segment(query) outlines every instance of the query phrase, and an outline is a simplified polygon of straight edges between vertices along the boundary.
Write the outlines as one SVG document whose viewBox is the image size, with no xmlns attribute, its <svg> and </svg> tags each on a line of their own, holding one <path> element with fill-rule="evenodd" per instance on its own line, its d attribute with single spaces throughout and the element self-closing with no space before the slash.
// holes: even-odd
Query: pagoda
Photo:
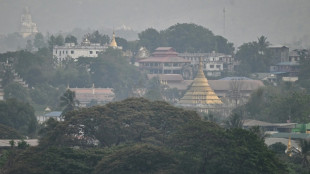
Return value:
<svg viewBox="0 0 310 174">
<path fill-rule="evenodd" d="M 208 112 L 208 109 L 214 109 L 223 104 L 219 97 L 216 94 L 210 86 L 207 79 L 204 74 L 203 69 L 203 65 L 202 60 L 200 57 L 199 68 L 196 78 L 194 79 L 192 84 L 190 88 L 180 100 L 177 105 L 185 107 L 194 108 L 195 108 L 203 112 Z"/>
<path fill-rule="evenodd" d="M 117 43 L 115 39 L 115 34 L 113 30 L 113 34 L 112 39 L 110 45 L 110 47 L 117 48 L 118 47 Z"/>
</svg>

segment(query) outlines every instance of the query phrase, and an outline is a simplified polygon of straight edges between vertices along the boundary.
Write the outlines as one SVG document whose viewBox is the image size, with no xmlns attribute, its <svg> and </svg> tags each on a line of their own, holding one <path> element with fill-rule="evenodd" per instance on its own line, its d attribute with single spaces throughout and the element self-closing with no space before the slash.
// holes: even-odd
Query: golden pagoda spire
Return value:
<svg viewBox="0 0 310 174">
<path fill-rule="evenodd" d="M 115 39 L 115 34 L 113 30 L 112 42 L 111 40 L 110 46 L 115 48 L 116 46 L 117 48 L 117 43 Z"/>
<path fill-rule="evenodd" d="M 291 135 L 289 138 L 287 147 L 286 152 L 288 155 L 289 156 L 291 157 L 292 156 L 292 152 L 291 141 Z"/>
<path fill-rule="evenodd" d="M 179 103 L 180 104 L 223 104 L 221 100 L 218 97 L 210 86 L 207 79 L 204 74 L 203 69 L 203 65 L 202 58 L 200 58 L 199 67 L 198 72 L 190 88 L 180 100 Z"/>
</svg>

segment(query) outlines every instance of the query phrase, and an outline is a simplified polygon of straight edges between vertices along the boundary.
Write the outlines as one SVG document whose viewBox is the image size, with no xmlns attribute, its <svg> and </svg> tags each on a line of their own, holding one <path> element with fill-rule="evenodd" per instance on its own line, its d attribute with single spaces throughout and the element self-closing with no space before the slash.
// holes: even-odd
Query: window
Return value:
<svg viewBox="0 0 310 174">
<path fill-rule="evenodd" d="M 96 51 L 96 54 L 100 53 L 98 52 L 100 51 Z"/>
<path fill-rule="evenodd" d="M 71 54 L 74 54 L 74 51 L 72 49 Z"/>
<path fill-rule="evenodd" d="M 90 54 L 93 54 L 93 51 L 90 51 Z"/>
<path fill-rule="evenodd" d="M 68 54 L 68 51 L 66 51 L 66 54 Z"/>
<path fill-rule="evenodd" d="M 210 65 L 210 68 L 214 68 L 214 65 Z"/>
<path fill-rule="evenodd" d="M 57 55 L 57 50 L 55 52 Z"/>
<path fill-rule="evenodd" d="M 220 65 L 216 65 L 216 68 L 220 68 L 222 66 Z"/>
</svg>

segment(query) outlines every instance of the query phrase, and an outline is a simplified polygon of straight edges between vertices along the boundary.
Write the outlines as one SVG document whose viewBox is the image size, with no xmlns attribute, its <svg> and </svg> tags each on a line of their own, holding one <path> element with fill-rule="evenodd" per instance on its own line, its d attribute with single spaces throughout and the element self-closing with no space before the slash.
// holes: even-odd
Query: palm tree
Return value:
<svg viewBox="0 0 310 174">
<path fill-rule="evenodd" d="M 301 162 L 303 167 L 305 168 L 309 168 L 309 162 L 308 157 L 310 153 L 310 141 L 308 140 L 302 140 L 300 141 L 301 151 L 300 153 L 301 157 Z"/>
<path fill-rule="evenodd" d="M 229 128 L 242 128 L 243 124 L 243 120 L 242 116 L 236 113 L 234 113 L 228 117 L 225 123 L 226 127 Z"/>
<path fill-rule="evenodd" d="M 270 43 L 267 41 L 266 42 L 267 38 L 268 37 L 262 36 L 261 35 L 258 39 L 258 43 L 256 44 L 258 44 L 258 48 L 259 54 L 262 54 L 263 55 L 265 50 L 266 50 Z"/>
<path fill-rule="evenodd" d="M 67 91 L 63 94 L 64 95 L 60 97 L 60 106 L 63 107 L 64 107 L 64 109 L 62 113 L 62 115 L 63 115 L 69 111 L 76 110 L 74 109 L 78 108 L 79 102 L 76 98 L 75 92 L 70 90 L 71 89 L 67 89 Z"/>
</svg>

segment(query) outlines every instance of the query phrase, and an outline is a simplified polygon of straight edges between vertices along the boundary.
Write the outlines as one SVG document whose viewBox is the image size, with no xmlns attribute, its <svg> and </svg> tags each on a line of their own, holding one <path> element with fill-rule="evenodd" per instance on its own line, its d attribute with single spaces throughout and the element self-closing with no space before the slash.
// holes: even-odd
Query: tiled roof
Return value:
<svg viewBox="0 0 310 174">
<path fill-rule="evenodd" d="M 218 80 L 254 80 L 246 77 L 245 77 L 226 77 Z"/>
<path fill-rule="evenodd" d="M 103 93 L 114 94 L 113 89 L 111 88 L 70 88 L 70 90 L 75 92 L 77 94 L 93 94 L 93 92 L 97 94 Z"/>
<path fill-rule="evenodd" d="M 176 51 L 171 47 L 159 47 L 154 50 L 156 51 Z"/>
<path fill-rule="evenodd" d="M 180 57 L 151 57 L 138 61 L 141 62 L 159 62 L 163 63 L 167 62 L 167 63 L 171 62 L 170 63 L 174 62 L 185 63 L 190 63 L 190 61 Z"/>
<path fill-rule="evenodd" d="M 182 75 L 178 74 L 147 74 L 148 79 L 152 79 L 154 77 L 158 77 L 159 79 L 159 80 L 174 81 L 183 81 L 183 79 Z"/>
</svg>

